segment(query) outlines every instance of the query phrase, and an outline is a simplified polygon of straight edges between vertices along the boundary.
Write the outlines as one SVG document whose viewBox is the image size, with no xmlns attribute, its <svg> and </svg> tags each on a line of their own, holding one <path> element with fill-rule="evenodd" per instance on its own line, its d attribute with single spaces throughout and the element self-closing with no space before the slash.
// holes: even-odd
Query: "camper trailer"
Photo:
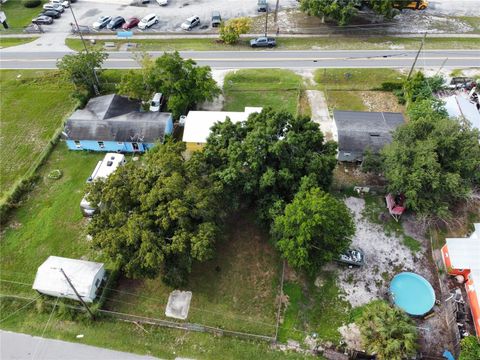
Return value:
<svg viewBox="0 0 480 360">
<path fill-rule="evenodd" d="M 87 180 L 86 183 L 91 183 L 98 179 L 106 179 L 110 175 L 120 166 L 126 163 L 125 157 L 123 154 L 113 153 L 107 153 L 104 158 L 104 159 L 98 162 L 94 170 Z M 81 210 L 84 215 L 85 216 L 89 217 L 93 215 L 95 211 L 95 206 L 93 206 L 86 200 L 86 196 L 82 198 L 80 205 Z"/>
</svg>

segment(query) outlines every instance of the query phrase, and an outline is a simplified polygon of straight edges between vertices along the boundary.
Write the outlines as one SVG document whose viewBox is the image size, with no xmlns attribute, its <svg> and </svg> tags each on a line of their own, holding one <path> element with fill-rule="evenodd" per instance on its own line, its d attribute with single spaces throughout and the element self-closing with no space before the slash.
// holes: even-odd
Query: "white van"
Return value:
<svg viewBox="0 0 480 360">
<path fill-rule="evenodd" d="M 70 6 L 70 5 L 69 1 L 65 0 L 53 0 L 49 1 L 53 4 L 56 4 L 61 5 L 65 8 L 71 7 Z"/>
<path fill-rule="evenodd" d="M 106 179 L 110 175 L 120 166 L 124 165 L 126 162 L 125 156 L 123 154 L 113 153 L 107 153 L 104 158 L 104 159 L 98 162 L 93 172 L 88 178 L 86 182 L 91 183 L 97 179 Z M 95 210 L 95 206 L 92 206 L 87 200 L 85 195 L 82 199 L 80 205 L 81 210 L 84 216 L 90 217 L 94 214 Z"/>
<path fill-rule="evenodd" d="M 139 29 L 144 30 L 149 28 L 155 24 L 156 24 L 160 21 L 159 20 L 156 14 L 152 13 L 142 18 L 138 25 Z"/>
<path fill-rule="evenodd" d="M 164 98 L 162 93 L 155 93 L 151 101 L 149 110 L 152 112 L 158 112 L 160 111 L 164 101 Z"/>
</svg>

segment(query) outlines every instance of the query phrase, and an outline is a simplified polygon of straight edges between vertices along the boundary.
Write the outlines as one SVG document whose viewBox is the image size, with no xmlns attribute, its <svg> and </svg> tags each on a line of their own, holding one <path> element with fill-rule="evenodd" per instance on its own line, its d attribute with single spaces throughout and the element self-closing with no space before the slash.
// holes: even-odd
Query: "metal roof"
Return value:
<svg viewBox="0 0 480 360">
<path fill-rule="evenodd" d="M 60 269 L 62 269 L 68 277 L 81 297 L 88 297 L 90 296 L 95 277 L 99 271 L 103 268 L 104 264 L 94 262 L 53 256 L 49 256 L 47 260 L 38 268 L 34 283 L 32 289 L 42 292 L 56 293 L 60 296 L 70 296 L 75 295 L 73 290 L 66 280 Z"/>
<path fill-rule="evenodd" d="M 185 124 L 183 136 L 183 142 L 202 143 L 206 143 L 207 139 L 210 134 L 210 130 L 213 125 L 218 122 L 224 122 L 227 117 L 234 123 L 247 120 L 249 115 L 253 113 L 262 112 L 262 107 L 245 107 L 245 111 L 241 112 L 213 111 L 190 111 L 185 120 Z"/>
<path fill-rule="evenodd" d="M 338 147 L 339 149 L 338 160 L 343 161 L 361 161 L 363 158 L 363 153 L 367 148 L 371 148 L 375 152 L 379 152 L 384 146 L 392 141 L 392 134 L 396 128 L 404 123 L 404 118 L 401 113 L 385 112 L 371 112 L 341 111 L 335 110 L 333 114 L 338 134 Z"/>
<path fill-rule="evenodd" d="M 480 113 L 478 109 L 477 111 L 476 105 L 472 103 L 464 97 L 459 95 L 453 95 L 445 99 L 445 107 L 450 117 L 462 118 L 470 122 L 472 128 L 476 128 L 480 130 Z"/>
<path fill-rule="evenodd" d="M 116 95 L 107 95 L 94 98 L 90 100 L 84 109 L 75 111 L 66 122 L 65 131 L 68 139 L 77 140 L 111 141 L 124 142 L 153 142 L 164 139 L 166 125 L 171 117 L 171 113 L 155 112 L 140 112 L 140 102 L 130 100 L 124 97 Z"/>
<path fill-rule="evenodd" d="M 454 269 L 463 269 L 480 270 L 480 223 L 476 223 L 474 232 L 467 238 L 447 238 L 446 241 L 451 264 Z"/>
</svg>

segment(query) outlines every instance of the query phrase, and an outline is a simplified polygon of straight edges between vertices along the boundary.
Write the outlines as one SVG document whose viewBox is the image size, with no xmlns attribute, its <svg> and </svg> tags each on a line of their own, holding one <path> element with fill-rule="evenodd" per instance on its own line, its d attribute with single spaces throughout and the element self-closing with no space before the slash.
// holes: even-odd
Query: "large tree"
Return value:
<svg viewBox="0 0 480 360">
<path fill-rule="evenodd" d="M 184 283 L 189 272 L 192 259 L 202 261 L 211 257 L 215 240 L 219 231 L 219 224 L 223 213 L 221 202 L 222 185 L 211 178 L 205 162 L 196 157 L 186 162 L 181 153 L 186 149 L 184 144 L 169 140 L 163 145 L 157 145 L 146 154 L 142 162 L 131 162 L 120 168 L 105 181 L 96 181 L 89 190 L 88 200 L 94 204 L 102 204 L 94 215 L 88 229 L 93 238 L 93 245 L 113 261 L 118 262 L 128 277 L 155 277 L 162 271 L 167 283 L 177 286 Z"/>
<path fill-rule="evenodd" d="M 290 202 L 299 189 L 302 177 L 309 176 L 314 185 L 324 190 L 328 189 L 332 180 L 332 172 L 335 166 L 336 145 L 332 142 L 326 142 L 317 124 L 305 117 L 296 117 L 287 112 L 278 112 L 266 108 L 260 113 L 251 115 L 245 123 L 233 123 L 229 121 L 218 124 L 213 127 L 204 150 L 205 159 L 216 169 L 216 175 L 225 184 L 233 203 L 240 198 L 243 204 L 249 201 L 257 206 L 260 219 L 269 224 L 276 214 L 281 214 L 286 203 Z"/>
<path fill-rule="evenodd" d="M 282 255 L 289 263 L 293 267 L 306 270 L 312 273 L 320 268 L 325 263 L 334 259 L 343 251 L 347 249 L 355 232 L 355 226 L 350 213 L 344 203 L 318 188 L 315 187 L 308 189 L 309 179 L 304 178 L 302 189 L 296 194 L 294 200 L 286 206 L 283 214 L 275 218 L 272 228 L 272 234 Z"/>
<path fill-rule="evenodd" d="M 98 89 L 98 78 L 100 75 L 100 70 L 103 63 L 108 57 L 107 53 L 95 50 L 87 52 L 83 51 L 75 54 L 67 55 L 57 61 L 57 67 L 64 78 L 72 82 L 75 86 L 78 92 L 85 92 L 89 95 L 92 95 L 96 93 Z"/>
<path fill-rule="evenodd" d="M 408 315 L 400 309 L 396 307 L 392 307 L 387 303 L 383 301 L 374 301 L 366 306 L 358 322 L 361 333 L 362 341 L 367 351 L 376 355 L 378 360 L 402 360 L 410 357 L 416 354 L 417 348 L 417 333 L 415 325 Z"/>
<path fill-rule="evenodd" d="M 451 205 L 460 200 L 466 199 L 480 182 L 480 157 L 479 132 L 454 119 L 450 119 L 435 109 L 436 103 L 429 100 L 422 100 L 409 107 L 409 112 L 413 117 L 410 122 L 397 129 L 393 136 L 393 142 L 384 149 L 384 167 L 385 175 L 389 182 L 389 190 L 396 193 L 405 193 L 407 207 L 420 215 L 427 218 L 431 216 L 448 219 Z"/>
<path fill-rule="evenodd" d="M 140 71 L 131 70 L 127 74 L 123 76 L 118 88 L 119 93 L 134 98 L 142 99 L 144 102 L 148 102 L 153 93 L 158 92 L 162 93 L 167 99 L 167 108 L 173 113 L 174 119 L 185 113 L 199 103 L 206 101 L 210 101 L 220 94 L 220 90 L 212 77 L 210 67 L 206 66 L 197 66 L 196 62 L 190 59 L 184 60 L 177 51 L 172 53 L 167 53 L 153 60 L 147 54 L 143 54 L 139 60 L 141 67 Z"/>
<path fill-rule="evenodd" d="M 250 30 L 251 24 L 251 19 L 244 17 L 242 18 L 235 18 L 221 23 L 219 34 L 220 38 L 224 43 L 232 45 L 236 43 L 239 39 L 241 34 L 246 34 Z"/>
</svg>

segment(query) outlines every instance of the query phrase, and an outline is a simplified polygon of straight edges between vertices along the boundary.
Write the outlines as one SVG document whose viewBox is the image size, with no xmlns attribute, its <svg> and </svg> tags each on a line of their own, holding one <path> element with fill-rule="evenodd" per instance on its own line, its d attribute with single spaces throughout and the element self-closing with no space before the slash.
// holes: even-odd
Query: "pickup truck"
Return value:
<svg viewBox="0 0 480 360">
<path fill-rule="evenodd" d="M 274 47 L 276 46 L 276 42 L 275 38 L 269 37 L 258 37 L 258 38 L 250 40 L 250 45 L 252 48 L 261 47 Z"/>
</svg>

